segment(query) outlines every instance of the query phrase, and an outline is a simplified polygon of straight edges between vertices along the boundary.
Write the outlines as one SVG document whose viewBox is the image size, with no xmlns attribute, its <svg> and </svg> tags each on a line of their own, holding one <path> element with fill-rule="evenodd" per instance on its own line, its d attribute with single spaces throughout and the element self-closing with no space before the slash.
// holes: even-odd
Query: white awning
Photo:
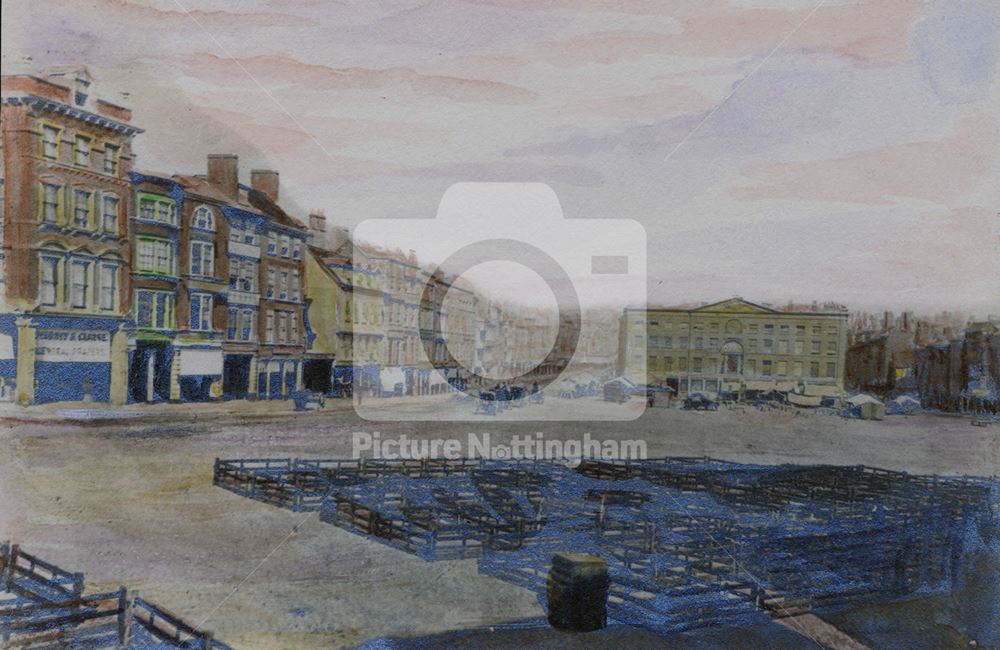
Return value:
<svg viewBox="0 0 1000 650">
<path fill-rule="evenodd" d="M 221 375 L 223 368 L 223 355 L 221 349 L 181 349 L 180 354 L 180 376 L 205 375 Z"/>
<path fill-rule="evenodd" d="M 395 386 L 397 384 L 405 384 L 405 373 L 403 369 L 396 367 L 386 367 L 381 369 L 380 374 L 380 379 L 383 387 L 388 390 Z"/>
</svg>

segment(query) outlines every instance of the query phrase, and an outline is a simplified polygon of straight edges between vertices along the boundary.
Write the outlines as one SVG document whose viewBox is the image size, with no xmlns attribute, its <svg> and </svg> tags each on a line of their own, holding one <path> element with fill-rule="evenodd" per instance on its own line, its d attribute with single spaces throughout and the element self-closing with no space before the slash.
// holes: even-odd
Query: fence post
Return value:
<svg viewBox="0 0 1000 650">
<path fill-rule="evenodd" d="M 8 558 L 10 550 L 10 545 L 7 539 L 0 544 L 0 582 L 4 581 L 5 571 L 9 563 Z"/>
<path fill-rule="evenodd" d="M 72 573 L 73 577 L 73 591 L 74 597 L 79 597 L 83 594 L 84 588 L 84 574 L 80 572 Z"/>
<path fill-rule="evenodd" d="M 12 587 L 14 583 L 14 576 L 16 572 L 16 567 L 19 550 L 19 544 L 13 544 L 10 549 L 9 564 L 6 577 L 5 591 L 12 591 Z"/>
<path fill-rule="evenodd" d="M 123 647 L 127 647 L 130 642 L 131 632 L 131 603 L 128 597 L 127 589 L 122 585 L 119 590 L 118 605 L 118 632 L 119 642 Z"/>
</svg>

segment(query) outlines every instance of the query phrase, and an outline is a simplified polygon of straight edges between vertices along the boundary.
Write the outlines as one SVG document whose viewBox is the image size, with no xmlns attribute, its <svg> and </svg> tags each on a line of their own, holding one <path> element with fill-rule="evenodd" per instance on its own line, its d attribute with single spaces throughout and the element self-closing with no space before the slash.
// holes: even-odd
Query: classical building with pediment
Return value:
<svg viewBox="0 0 1000 650">
<path fill-rule="evenodd" d="M 665 384 L 681 395 L 700 392 L 725 395 L 736 398 L 772 391 L 792 392 L 808 397 L 832 396 L 842 392 L 843 386 L 848 314 L 846 309 L 838 305 L 777 308 L 735 298 L 695 307 L 626 309 L 623 314 L 621 345 L 622 368 L 640 382 Z"/>
</svg>

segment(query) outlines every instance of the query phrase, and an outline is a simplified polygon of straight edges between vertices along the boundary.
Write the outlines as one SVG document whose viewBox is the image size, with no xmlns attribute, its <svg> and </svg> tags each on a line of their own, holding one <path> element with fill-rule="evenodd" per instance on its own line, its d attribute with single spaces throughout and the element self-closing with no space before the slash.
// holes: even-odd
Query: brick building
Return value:
<svg viewBox="0 0 1000 650">
<path fill-rule="evenodd" d="M 141 130 L 131 124 L 131 111 L 94 95 L 92 78 L 85 68 L 61 69 L 44 76 L 26 75 L 5 76 L 0 80 L 3 177 L 2 249 L 0 256 L 3 284 L 4 313 L 0 315 L 0 396 L 26 403 L 71 400 L 125 402 L 127 355 L 124 328 L 131 307 L 129 230 L 126 217 L 131 212 L 131 189 L 128 175 L 133 165 L 132 140 Z"/>
<path fill-rule="evenodd" d="M 278 207 L 278 173 L 267 170 L 252 170 L 250 186 L 240 184 L 237 156 L 217 154 L 208 156 L 208 168 L 205 176 L 134 174 L 136 214 L 131 218 L 134 243 L 133 310 L 134 329 L 130 338 L 129 394 L 132 401 L 199 401 L 219 397 L 277 399 L 301 387 L 307 330 L 304 309 L 305 294 L 303 256 L 309 236 L 307 228 Z"/>
<path fill-rule="evenodd" d="M 915 383 L 923 406 L 950 411 L 997 413 L 1000 409 L 1000 323 L 992 321 L 969 322 L 962 337 L 938 342 L 916 349 Z"/>
</svg>

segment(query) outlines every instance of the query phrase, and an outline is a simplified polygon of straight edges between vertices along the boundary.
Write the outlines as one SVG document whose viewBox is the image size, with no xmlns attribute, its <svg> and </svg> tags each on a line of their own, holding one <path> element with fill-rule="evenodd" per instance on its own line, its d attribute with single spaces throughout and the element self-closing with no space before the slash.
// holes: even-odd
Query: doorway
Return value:
<svg viewBox="0 0 1000 650">
<path fill-rule="evenodd" d="M 248 396 L 250 368 L 252 355 L 225 355 L 223 369 L 223 395 L 225 399 L 244 399 Z"/>
</svg>

